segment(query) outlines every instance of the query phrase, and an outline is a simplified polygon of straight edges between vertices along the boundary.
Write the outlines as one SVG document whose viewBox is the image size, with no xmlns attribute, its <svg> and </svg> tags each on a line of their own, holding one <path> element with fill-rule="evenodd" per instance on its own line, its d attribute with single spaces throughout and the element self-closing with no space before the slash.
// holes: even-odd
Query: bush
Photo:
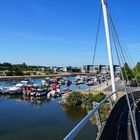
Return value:
<svg viewBox="0 0 140 140">
<path fill-rule="evenodd" d="M 8 71 L 10 72 L 6 72 L 6 76 L 13 76 L 14 74 L 14 72 L 12 71 Z"/>
<path fill-rule="evenodd" d="M 82 96 L 80 92 L 79 92 L 73 91 L 75 92 L 71 92 L 68 97 L 67 100 L 68 105 L 71 106 L 81 106 L 82 103 L 81 98 Z"/>
<path fill-rule="evenodd" d="M 31 73 L 30 72 L 26 72 L 26 75 L 31 75 Z"/>
<path fill-rule="evenodd" d="M 93 97 L 94 101 L 99 103 L 100 102 L 107 96 L 103 93 L 101 91 L 100 93 L 93 95 Z"/>
<path fill-rule="evenodd" d="M 79 91 L 76 91 L 72 92 L 68 95 L 64 104 L 65 104 L 69 106 L 73 106 L 74 107 L 79 106 L 86 109 L 88 111 L 92 110 L 93 108 L 93 102 L 98 102 L 98 103 L 102 101 L 106 96 L 105 94 L 100 92 L 96 94 L 90 94 L 92 93 L 87 94 L 83 94 Z M 110 107 L 108 103 L 106 103 L 102 105 L 99 110 L 100 115 L 101 119 L 102 122 L 106 121 L 106 119 L 110 111 Z M 90 120 L 95 124 L 96 124 L 96 119 L 94 115 Z"/>
<path fill-rule="evenodd" d="M 33 71 L 33 75 L 36 75 L 38 73 L 35 71 Z"/>
<path fill-rule="evenodd" d="M 77 91 L 73 91 L 75 92 L 71 92 L 67 98 L 66 100 L 66 104 L 69 106 L 81 106 L 83 108 L 87 108 L 85 109 L 90 110 L 93 108 L 93 104 L 94 100 L 96 102 L 100 102 L 106 97 L 103 93 L 95 94 L 96 95 L 90 94 L 81 94 L 81 92 Z"/>
<path fill-rule="evenodd" d="M 23 76 L 24 75 L 23 71 L 19 68 L 17 68 L 19 67 L 15 68 L 15 72 L 14 75 L 17 76 Z"/>
<path fill-rule="evenodd" d="M 81 106 L 82 108 L 86 108 L 87 110 L 91 110 L 93 108 L 93 104 L 92 104 L 94 100 L 93 95 L 94 94 L 83 94 L 82 98 L 81 99 L 82 103 Z"/>
</svg>

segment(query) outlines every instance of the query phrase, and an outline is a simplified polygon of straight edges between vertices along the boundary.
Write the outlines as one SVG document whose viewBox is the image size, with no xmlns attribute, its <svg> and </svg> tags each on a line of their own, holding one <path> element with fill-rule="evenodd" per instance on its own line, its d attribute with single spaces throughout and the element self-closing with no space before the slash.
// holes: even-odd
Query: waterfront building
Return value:
<svg viewBox="0 0 140 140">
<path fill-rule="evenodd" d="M 64 72 L 73 73 L 81 73 L 81 68 L 69 66 L 68 66 L 64 68 Z"/>
<path fill-rule="evenodd" d="M 55 71 L 53 72 L 63 72 L 64 67 L 63 69 L 63 67 L 59 67 L 55 66 L 51 68 Z"/>
<path fill-rule="evenodd" d="M 109 65 L 84 65 L 82 69 L 82 72 L 85 73 L 102 73 L 100 74 L 110 73 Z M 113 68 L 114 68 L 114 72 L 116 73 L 120 73 L 120 66 L 118 65 L 114 65 Z"/>
<path fill-rule="evenodd" d="M 121 68 L 120 67 L 119 65 L 114 65 L 114 71 L 116 74 L 120 73 Z"/>
</svg>

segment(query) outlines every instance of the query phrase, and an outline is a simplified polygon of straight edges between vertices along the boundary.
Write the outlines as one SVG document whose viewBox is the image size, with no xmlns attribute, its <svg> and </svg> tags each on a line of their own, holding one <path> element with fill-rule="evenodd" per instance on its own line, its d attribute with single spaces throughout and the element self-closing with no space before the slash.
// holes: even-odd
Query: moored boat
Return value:
<svg viewBox="0 0 140 140">
<path fill-rule="evenodd" d="M 84 84 L 84 81 L 82 80 L 78 80 L 75 84 L 77 85 Z"/>
<path fill-rule="evenodd" d="M 66 80 L 65 83 L 66 86 L 69 86 L 73 83 L 69 80 Z"/>
<path fill-rule="evenodd" d="M 87 84 L 89 86 L 93 86 L 95 84 L 94 81 L 88 81 Z"/>
<path fill-rule="evenodd" d="M 48 87 L 51 85 L 52 81 L 49 77 L 46 78 L 41 81 L 41 84 Z"/>
<path fill-rule="evenodd" d="M 66 81 L 64 79 L 60 79 L 58 82 L 59 84 L 64 85 Z"/>
<path fill-rule="evenodd" d="M 38 89 L 37 90 L 37 91 L 35 95 L 37 97 L 41 96 L 45 96 L 48 92 L 48 89 L 46 88 L 41 88 L 43 89 L 40 88 Z"/>
<path fill-rule="evenodd" d="M 23 84 L 19 83 L 14 86 L 12 86 L 8 88 L 8 92 L 10 95 L 17 94 L 21 94 L 23 90 Z"/>
</svg>

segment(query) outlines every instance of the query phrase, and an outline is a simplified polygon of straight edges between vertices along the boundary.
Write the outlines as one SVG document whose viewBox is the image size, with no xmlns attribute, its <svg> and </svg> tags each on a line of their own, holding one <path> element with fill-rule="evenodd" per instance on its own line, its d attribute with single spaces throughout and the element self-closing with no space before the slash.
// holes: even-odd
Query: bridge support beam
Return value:
<svg viewBox="0 0 140 140">
<path fill-rule="evenodd" d="M 113 63 L 112 51 L 111 46 L 111 42 L 109 29 L 108 18 L 108 14 L 107 9 L 106 0 L 101 0 L 102 6 L 103 15 L 104 19 L 105 32 L 106 36 L 106 40 L 108 52 L 109 63 L 110 67 L 111 78 L 112 88 L 112 92 L 115 92 L 116 91 L 115 84 L 114 72 Z M 116 96 L 114 93 L 113 98 L 114 102 L 116 100 Z"/>
<path fill-rule="evenodd" d="M 99 135 L 102 127 L 102 124 L 99 111 L 98 109 L 95 113 L 96 123 L 96 124 L 98 128 L 98 133 Z M 94 102 L 93 103 L 93 108 L 95 108 L 98 104 Z"/>
<path fill-rule="evenodd" d="M 114 108 L 113 107 L 111 99 L 111 97 L 107 100 L 109 101 L 110 109 Z"/>
</svg>

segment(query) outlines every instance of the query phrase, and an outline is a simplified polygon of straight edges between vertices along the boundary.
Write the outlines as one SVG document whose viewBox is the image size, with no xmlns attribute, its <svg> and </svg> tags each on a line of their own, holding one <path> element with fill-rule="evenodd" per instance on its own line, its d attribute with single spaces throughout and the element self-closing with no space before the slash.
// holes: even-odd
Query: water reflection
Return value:
<svg viewBox="0 0 140 140">
<path fill-rule="evenodd" d="M 69 118 L 69 119 L 74 120 L 81 119 L 85 116 L 86 116 L 87 113 L 85 109 L 81 109 L 80 107 L 76 108 L 69 107 L 64 105 L 62 105 L 61 109 L 62 107 L 62 109 L 66 114 Z"/>
<path fill-rule="evenodd" d="M 20 95 L 16 96 L 8 95 L 1 95 L 0 98 L 0 125 L 1 123 L 0 132 L 0 139 L 5 140 L 26 140 L 24 139 L 36 140 L 40 139 L 45 140 L 62 140 L 81 119 L 86 115 L 86 111 L 79 108 L 71 108 L 66 106 L 62 106 L 62 105 L 58 103 L 61 99 L 60 97 L 58 98 L 53 98 L 49 99 L 45 96 L 46 97 L 27 97 Z M 95 140 L 97 131 L 96 127 L 89 123 L 83 133 L 82 131 L 80 135 L 80 140 L 85 140 L 88 134 L 88 140 Z M 92 132 L 89 135 L 88 132 Z M 55 131 L 55 136 L 54 134 Z"/>
<path fill-rule="evenodd" d="M 31 103 L 33 105 L 39 105 L 48 103 L 52 98 L 47 98 L 47 96 L 35 97 L 20 95 L 2 95 L 1 93 L 0 98 L 0 100 L 7 99 L 8 100 L 13 99 L 17 102 L 21 102 L 24 101 L 28 103 Z"/>
<path fill-rule="evenodd" d="M 23 140 L 27 139 L 32 140 L 62 140 L 73 128 L 86 114 L 86 111 L 80 108 L 73 108 L 65 106 L 62 105 L 58 103 L 61 99 L 61 97 L 48 99 L 47 96 L 37 97 L 29 97 L 21 95 L 0 95 L 0 125 L 1 123 L 0 132 L 0 140 Z M 89 139 L 87 140 L 92 140 L 96 139 L 97 130 L 95 126 L 94 126 L 90 123 L 88 123 L 83 133 L 82 131 L 80 135 L 78 135 L 78 139 L 82 140 Z M 20 80 L 14 80 L 12 81 L 6 81 L 0 82 L 0 87 L 12 85 L 16 84 Z M 74 90 L 78 88 L 83 89 L 84 89 L 88 86 L 85 85 L 80 85 L 80 87 L 76 85 L 71 85 L 70 88 Z M 42 79 L 34 79 L 35 84 L 36 83 L 40 83 Z M 62 85 L 61 90 L 62 90 L 66 87 Z M 67 78 L 71 80 L 74 78 L 72 77 Z M 88 139 L 87 137 L 88 134 Z"/>
</svg>

